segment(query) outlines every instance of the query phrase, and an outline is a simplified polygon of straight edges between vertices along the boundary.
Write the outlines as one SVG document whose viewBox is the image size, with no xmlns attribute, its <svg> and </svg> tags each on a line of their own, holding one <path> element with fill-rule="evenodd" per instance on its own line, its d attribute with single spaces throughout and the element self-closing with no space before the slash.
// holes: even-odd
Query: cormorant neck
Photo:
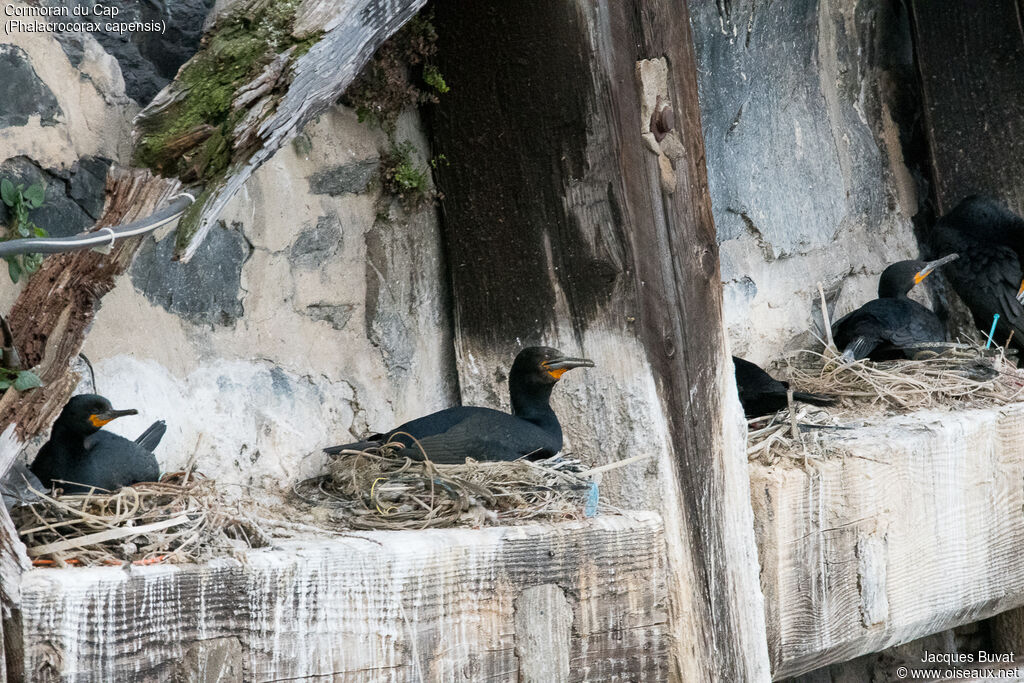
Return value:
<svg viewBox="0 0 1024 683">
<path fill-rule="evenodd" d="M 899 280 L 895 278 L 883 278 L 879 281 L 878 292 L 878 298 L 882 298 L 907 299 L 909 291 L 914 287 L 916 283 L 912 281 L 908 282 Z"/>
<path fill-rule="evenodd" d="M 51 439 L 58 438 L 64 440 L 76 440 L 80 441 L 99 430 L 99 428 L 85 427 L 69 424 L 58 419 L 55 423 L 51 431 Z"/>
<path fill-rule="evenodd" d="M 550 396 L 555 384 L 540 384 L 517 381 L 510 378 L 510 395 L 512 407 L 512 414 L 531 422 L 552 433 L 561 434 L 561 429 L 556 416 L 550 405 Z"/>
</svg>

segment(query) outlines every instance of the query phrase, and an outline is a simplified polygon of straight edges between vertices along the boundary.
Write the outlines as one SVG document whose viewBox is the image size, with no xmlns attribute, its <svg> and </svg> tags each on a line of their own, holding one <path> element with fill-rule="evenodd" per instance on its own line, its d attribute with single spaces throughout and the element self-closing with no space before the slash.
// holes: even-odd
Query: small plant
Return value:
<svg viewBox="0 0 1024 683">
<path fill-rule="evenodd" d="M 400 198 L 410 207 L 418 206 L 431 197 L 431 192 L 429 184 L 429 173 L 427 169 L 418 167 L 413 158 L 414 147 L 410 141 L 394 145 L 381 156 L 381 174 L 383 189 L 388 193 Z"/>
<path fill-rule="evenodd" d="M 42 386 L 42 382 L 36 374 L 28 370 L 13 370 L 5 368 L 0 368 L 0 392 L 12 388 L 20 392 Z"/>
<path fill-rule="evenodd" d="M 394 132 L 397 116 L 408 107 L 438 102 L 437 95 L 447 93 L 450 89 L 439 70 L 430 60 L 437 51 L 437 33 L 432 21 L 433 17 L 430 13 L 414 17 L 379 48 L 371 60 L 347 89 L 342 99 L 343 103 L 354 108 L 360 121 L 377 125 L 391 136 Z"/>
<path fill-rule="evenodd" d="M 439 93 L 444 94 L 450 91 L 450 87 L 446 83 L 442 75 L 436 66 L 428 64 L 424 67 L 423 74 L 423 78 L 425 82 Z"/>
<path fill-rule="evenodd" d="M 40 183 L 35 183 L 26 188 L 22 185 L 15 186 L 9 179 L 3 179 L 0 183 L 0 198 L 12 211 L 13 217 L 8 234 L 0 241 L 28 237 L 48 237 L 47 231 L 35 224 L 29 217 L 29 211 L 41 207 L 45 198 L 45 187 Z M 42 264 L 43 256 L 39 252 L 5 257 L 12 282 L 17 283 L 23 275 L 27 276 L 37 271 Z M 0 388 L 7 388 L 2 386 L 0 381 Z"/>
</svg>

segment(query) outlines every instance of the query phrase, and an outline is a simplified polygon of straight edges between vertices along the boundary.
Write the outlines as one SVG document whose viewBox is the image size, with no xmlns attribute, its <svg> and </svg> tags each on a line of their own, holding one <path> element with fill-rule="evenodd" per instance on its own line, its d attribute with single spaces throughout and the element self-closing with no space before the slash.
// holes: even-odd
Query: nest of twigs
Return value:
<svg viewBox="0 0 1024 683">
<path fill-rule="evenodd" d="M 923 351 L 914 358 L 880 362 L 862 361 L 843 362 L 831 352 L 800 351 L 786 358 L 790 382 L 801 391 L 833 395 L 846 401 L 909 410 L 932 408 L 966 401 L 981 405 L 1000 405 L 1019 400 L 1024 396 L 1024 372 L 1018 370 L 1001 349 L 989 349 L 967 344 L 943 344 L 941 353 Z"/>
<path fill-rule="evenodd" d="M 758 460 L 766 464 L 773 464 L 783 457 L 803 459 L 810 457 L 821 457 L 834 453 L 837 449 L 827 436 L 837 431 L 851 428 L 839 424 L 839 420 L 827 413 L 825 409 L 797 404 L 792 413 L 787 410 L 780 411 L 774 415 L 748 420 L 747 445 L 748 460 Z"/>
<path fill-rule="evenodd" d="M 11 509 L 12 518 L 35 566 L 81 566 L 198 562 L 248 549 L 268 545 L 269 538 L 255 518 L 242 509 L 242 503 L 228 501 L 212 480 L 178 473 L 167 475 L 159 482 L 138 483 L 111 493 L 66 494 L 52 497 L 36 490 L 39 500 Z"/>
<path fill-rule="evenodd" d="M 293 491 L 300 499 L 327 512 L 331 522 L 351 529 L 396 530 L 509 524 L 531 520 L 555 521 L 580 518 L 596 513 L 596 490 L 577 461 L 559 456 L 542 461 L 478 462 L 471 460 L 459 465 L 438 465 L 427 459 L 415 460 L 400 455 L 389 445 L 364 451 L 345 451 L 330 463 L 328 475 L 300 482 Z"/>
<path fill-rule="evenodd" d="M 831 395 L 840 400 L 836 406 L 823 409 L 797 403 L 789 410 L 748 421 L 747 457 L 771 464 L 782 458 L 822 457 L 841 449 L 829 435 L 856 426 L 836 417 L 861 416 L 879 410 L 907 411 L 969 405 L 974 406 L 1001 405 L 1024 399 L 1024 371 L 1018 370 L 1003 348 L 986 349 L 977 344 L 931 343 L 910 359 L 875 362 L 867 360 L 844 362 L 832 347 L 820 352 L 804 350 L 788 355 L 783 363 L 784 373 L 794 387 L 801 391 Z"/>
</svg>

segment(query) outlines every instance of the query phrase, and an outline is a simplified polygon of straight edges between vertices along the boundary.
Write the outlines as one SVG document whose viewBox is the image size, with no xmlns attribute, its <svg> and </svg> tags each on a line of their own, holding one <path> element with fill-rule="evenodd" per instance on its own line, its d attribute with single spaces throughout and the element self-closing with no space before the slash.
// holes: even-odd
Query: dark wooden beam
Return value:
<svg viewBox="0 0 1024 683">
<path fill-rule="evenodd" d="M 964 197 L 979 192 L 997 197 L 1018 213 L 1024 214 L 1024 2 L 1020 0 L 988 0 L 963 4 L 954 0 L 909 0 L 927 133 L 930 148 L 933 192 L 937 215 L 949 211 Z M 1024 647 L 1024 607 L 995 616 L 989 623 L 995 647 L 1001 652 L 1018 651 Z"/>
<path fill-rule="evenodd" d="M 668 548 L 674 574 L 678 677 L 682 680 L 767 680 L 767 657 L 745 459 L 737 432 L 722 322 L 718 255 L 705 171 L 694 56 L 686 4 L 664 0 L 522 0 L 512 3 L 475 0 L 451 0 L 436 5 L 441 70 L 451 88 L 432 118 L 435 150 L 448 160 L 438 171 L 456 325 L 457 353 L 465 402 L 501 401 L 504 378 L 493 369 L 505 367 L 518 346 L 542 341 L 594 356 L 598 368 L 564 380 L 556 395 L 572 392 L 559 407 L 577 453 L 606 461 L 645 451 L 657 456 L 649 472 L 622 476 L 601 489 L 618 505 L 658 508 L 679 548 Z M 649 132 L 652 109 L 670 105 L 657 136 Z"/>
<path fill-rule="evenodd" d="M 938 212 L 943 214 L 968 194 L 985 193 L 999 197 L 1018 212 L 1024 212 L 1024 7 L 1019 0 L 987 0 L 983 2 L 962 3 L 955 0 L 910 0 L 916 54 L 922 90 L 926 126 L 931 149 L 931 167 Z"/>
</svg>

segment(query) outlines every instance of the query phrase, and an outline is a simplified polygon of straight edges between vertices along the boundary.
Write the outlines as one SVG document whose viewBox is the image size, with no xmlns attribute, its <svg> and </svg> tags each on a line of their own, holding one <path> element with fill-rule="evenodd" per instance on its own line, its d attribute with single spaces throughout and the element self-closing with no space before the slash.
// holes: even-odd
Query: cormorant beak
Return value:
<svg viewBox="0 0 1024 683">
<path fill-rule="evenodd" d="M 139 414 L 136 409 L 129 409 L 127 410 L 111 410 L 99 413 L 91 414 L 88 419 L 92 425 L 99 428 L 113 420 L 123 416 Z"/>
<path fill-rule="evenodd" d="M 914 275 L 914 285 L 918 284 L 926 277 L 939 267 L 958 258 L 958 254 L 952 253 L 940 259 L 926 263 L 925 269 L 924 268 Z"/>
<path fill-rule="evenodd" d="M 595 363 L 589 359 L 581 358 L 560 357 L 542 362 L 542 366 L 551 376 L 557 380 L 567 371 L 579 367 L 594 367 Z"/>
</svg>

